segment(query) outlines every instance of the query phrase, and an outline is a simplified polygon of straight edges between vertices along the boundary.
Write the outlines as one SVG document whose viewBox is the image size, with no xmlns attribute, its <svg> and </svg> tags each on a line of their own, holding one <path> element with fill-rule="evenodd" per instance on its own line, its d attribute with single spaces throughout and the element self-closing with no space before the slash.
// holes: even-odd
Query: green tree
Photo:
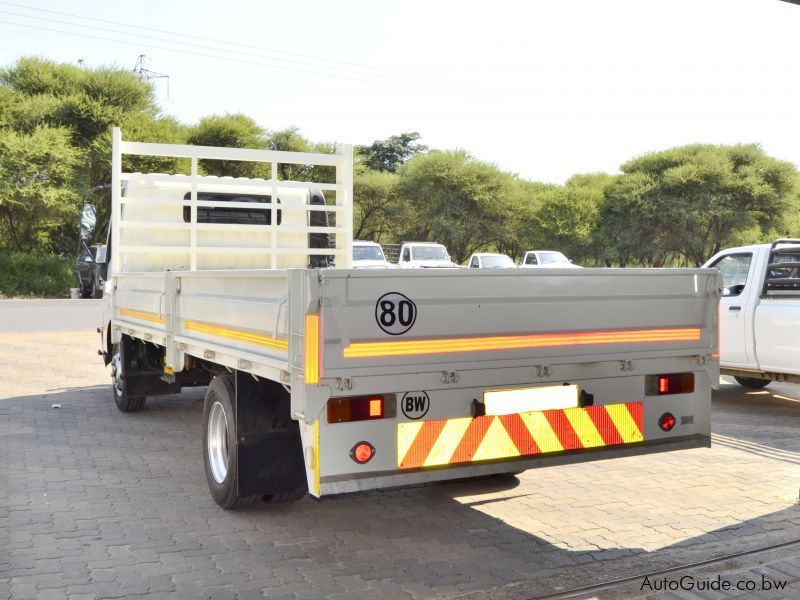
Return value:
<svg viewBox="0 0 800 600">
<path fill-rule="evenodd" d="M 7 130 L 0 131 L 0 235 L 0 239 L 8 241 L 8 247 L 22 251 L 59 252 L 75 243 L 74 224 L 78 218 L 79 198 L 71 186 L 80 154 L 70 143 L 70 134 L 66 129 L 41 126 L 29 133 L 19 133 Z"/>
<path fill-rule="evenodd" d="M 557 185 L 524 180 L 514 178 L 509 196 L 509 209 L 501 227 L 495 230 L 496 234 L 492 244 L 497 251 L 508 255 L 518 262 L 525 252 L 539 247 L 543 244 L 542 235 L 537 218 L 537 213 L 550 192 L 557 189 Z"/>
<path fill-rule="evenodd" d="M 490 245 L 495 238 L 495 231 L 504 224 L 511 214 L 512 206 L 509 200 L 513 192 L 513 176 L 500 170 L 494 165 L 476 160 L 462 150 L 442 152 L 436 151 L 413 158 L 401 169 L 398 193 L 401 200 L 409 205 L 411 216 L 400 230 L 401 238 L 422 241 L 436 241 L 445 245 L 456 262 L 463 262 L 472 252 Z"/>
<path fill-rule="evenodd" d="M 267 144 L 267 132 L 248 116 L 241 114 L 226 114 L 203 117 L 196 126 L 190 128 L 187 137 L 188 143 L 194 145 L 239 148 L 249 148 L 264 149 Z M 268 168 L 261 163 L 241 161 L 215 160 L 201 160 L 200 164 L 204 172 L 211 175 L 241 177 L 269 177 Z"/>
<path fill-rule="evenodd" d="M 403 164 L 416 155 L 427 152 L 427 146 L 417 143 L 421 136 L 416 132 L 408 132 L 393 136 L 385 140 L 377 140 L 368 146 L 362 146 L 358 147 L 358 153 L 367 168 L 377 171 L 396 172 Z"/>
<path fill-rule="evenodd" d="M 592 235 L 597 225 L 599 213 L 599 203 L 595 189 L 583 186 L 566 186 L 546 193 L 542 205 L 536 213 L 536 222 L 542 246 L 563 252 L 575 262 L 582 262 L 592 254 Z"/>
<path fill-rule="evenodd" d="M 389 240 L 394 232 L 401 228 L 407 212 L 403 209 L 406 205 L 397 194 L 397 190 L 400 178 L 396 173 L 368 171 L 355 175 L 354 180 L 353 192 L 354 200 L 354 221 L 353 230 L 355 239 L 365 239 L 379 242 Z"/>
<path fill-rule="evenodd" d="M 631 264 L 641 264 L 645 266 L 662 265 L 666 263 L 673 245 L 669 239 L 670 232 L 660 227 L 661 219 L 659 215 L 660 203 L 652 202 L 648 199 L 655 186 L 653 179 L 649 175 L 640 173 L 627 175 L 618 179 L 606 192 L 600 211 L 598 226 L 594 233 L 594 246 L 597 257 L 607 266 L 618 265 L 623 268 Z"/>
<path fill-rule="evenodd" d="M 7 125 L 16 131 L 29 133 L 41 125 L 65 128 L 69 131 L 72 145 L 80 150 L 83 166 L 76 174 L 74 182 L 76 189 L 83 189 L 108 182 L 110 170 L 109 152 L 111 127 L 122 124 L 130 114 L 155 119 L 160 114 L 154 98 L 152 86 L 132 73 L 114 67 L 103 67 L 95 69 L 84 69 L 37 58 L 22 58 L 12 67 L 0 71 L 0 87 L 10 91 L 17 99 L 13 110 L 14 120 Z"/>
<path fill-rule="evenodd" d="M 323 153 L 333 153 L 336 149 L 335 144 L 329 143 L 316 143 L 312 142 L 300 134 L 298 128 L 291 127 L 286 129 L 270 132 L 268 136 L 267 147 L 272 150 L 298 152 Z M 277 169 L 279 179 L 294 181 L 314 181 L 324 183 L 335 183 L 335 168 L 325 166 L 279 163 Z"/>
<path fill-rule="evenodd" d="M 761 238 L 782 227 L 796 181 L 796 169 L 792 164 L 769 157 L 757 144 L 722 146 L 695 144 L 648 154 L 632 160 L 621 166 L 624 177 L 638 177 L 639 193 L 633 208 L 640 213 L 636 217 L 642 223 L 644 238 L 653 244 L 644 251 L 666 259 L 670 253 L 679 253 L 696 266 L 724 247 L 731 245 L 747 231 L 755 238 Z"/>
</svg>

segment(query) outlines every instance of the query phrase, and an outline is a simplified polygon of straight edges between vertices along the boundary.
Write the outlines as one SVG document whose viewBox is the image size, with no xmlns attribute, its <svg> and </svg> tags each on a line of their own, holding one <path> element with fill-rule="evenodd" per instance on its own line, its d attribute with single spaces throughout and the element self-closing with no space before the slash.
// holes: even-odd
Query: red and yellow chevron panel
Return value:
<svg viewBox="0 0 800 600">
<path fill-rule="evenodd" d="M 409 469 L 485 461 L 600 447 L 615 446 L 643 441 L 643 402 L 630 402 L 618 404 L 542 411 L 534 411 L 508 415 L 471 417 L 399 423 L 397 433 L 398 455 L 398 469 Z"/>
</svg>

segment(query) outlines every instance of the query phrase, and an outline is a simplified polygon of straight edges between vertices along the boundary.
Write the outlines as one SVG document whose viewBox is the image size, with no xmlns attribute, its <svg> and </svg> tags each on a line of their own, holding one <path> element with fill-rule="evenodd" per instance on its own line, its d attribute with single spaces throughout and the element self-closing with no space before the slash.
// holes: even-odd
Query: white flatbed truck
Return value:
<svg viewBox="0 0 800 600">
<path fill-rule="evenodd" d="M 710 445 L 710 389 L 718 383 L 717 324 L 720 279 L 716 269 L 351 270 L 352 148 L 342 147 L 333 155 L 125 142 L 114 130 L 112 208 L 100 350 L 114 371 L 113 395 L 121 411 L 141 410 L 145 397 L 175 393 L 185 386 L 208 385 L 203 414 L 203 449 L 206 475 L 213 499 L 225 509 L 245 505 L 260 497 L 289 500 L 309 492 L 315 497 L 367 489 L 516 472 L 537 467 Z M 199 174 L 199 160 L 259 161 L 271 165 L 271 178 L 258 180 L 210 177 Z M 124 155 L 181 157 L 191 162 L 191 175 L 123 173 Z M 336 173 L 334 181 L 310 183 L 278 180 L 278 164 L 317 165 Z"/>
</svg>

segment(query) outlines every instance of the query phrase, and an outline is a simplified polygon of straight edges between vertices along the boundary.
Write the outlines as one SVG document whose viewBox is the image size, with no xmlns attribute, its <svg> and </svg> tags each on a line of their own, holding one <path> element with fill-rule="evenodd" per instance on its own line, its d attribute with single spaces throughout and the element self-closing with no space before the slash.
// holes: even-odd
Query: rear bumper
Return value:
<svg viewBox="0 0 800 600">
<path fill-rule="evenodd" d="M 605 447 L 564 452 L 552 455 L 541 455 L 483 463 L 428 468 L 412 471 L 391 471 L 372 473 L 361 476 L 348 475 L 321 477 L 320 482 L 320 496 L 375 489 L 424 484 L 433 482 L 494 475 L 550 466 L 554 466 L 679 450 L 711 447 L 711 437 L 697 434 L 668 440 L 654 440 L 617 447 Z"/>
</svg>

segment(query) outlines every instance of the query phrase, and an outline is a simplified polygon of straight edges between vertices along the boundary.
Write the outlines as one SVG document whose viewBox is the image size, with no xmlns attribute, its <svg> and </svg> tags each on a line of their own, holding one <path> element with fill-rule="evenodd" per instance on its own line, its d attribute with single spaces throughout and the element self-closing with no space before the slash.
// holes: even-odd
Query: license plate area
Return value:
<svg viewBox="0 0 800 600">
<path fill-rule="evenodd" d="M 579 407 L 580 390 L 578 385 L 569 384 L 567 385 L 530 387 L 520 388 L 513 388 L 484 391 L 483 398 L 486 415 L 500 416 L 535 411 L 557 410 Z"/>
</svg>

